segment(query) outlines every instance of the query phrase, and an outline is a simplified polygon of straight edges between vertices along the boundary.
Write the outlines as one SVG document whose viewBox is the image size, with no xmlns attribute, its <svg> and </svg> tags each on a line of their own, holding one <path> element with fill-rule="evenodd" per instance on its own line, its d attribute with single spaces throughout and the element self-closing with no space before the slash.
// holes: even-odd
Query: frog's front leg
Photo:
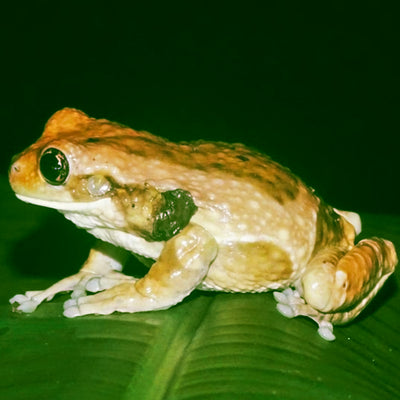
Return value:
<svg viewBox="0 0 400 400">
<path fill-rule="evenodd" d="M 214 238 L 203 228 L 195 224 L 190 224 L 177 235 L 168 241 L 167 241 L 159 258 L 153 265 L 146 276 L 136 281 L 122 283 L 100 293 L 93 295 L 70 300 L 65 303 L 65 316 L 72 317 L 88 314 L 109 314 L 116 311 L 123 312 L 134 312 L 154 310 L 167 308 L 181 301 L 197 287 L 207 274 L 209 267 L 217 255 L 217 244 Z"/>
<path fill-rule="evenodd" d="M 121 282 L 121 280 L 132 280 L 133 278 L 120 273 L 129 253 L 124 250 L 103 242 L 98 242 L 90 252 L 88 259 L 78 273 L 61 280 L 45 290 L 39 291 L 29 291 L 24 294 L 19 294 L 10 299 L 10 303 L 19 303 L 16 310 L 29 313 L 34 311 L 44 300 L 50 301 L 57 293 L 72 291 L 71 298 L 83 296 L 86 290 L 94 292 L 109 288 Z"/>
<path fill-rule="evenodd" d="M 361 312 L 372 299 L 393 271 L 397 263 L 397 258 L 393 243 L 377 238 L 363 240 L 349 250 L 341 248 L 329 247 L 318 252 L 310 262 L 304 275 L 296 286 L 296 290 L 288 289 L 280 293 L 276 292 L 275 297 L 278 302 L 278 310 L 287 317 L 293 317 L 299 315 L 307 316 L 315 320 L 319 325 L 319 332 L 322 337 L 328 340 L 333 340 L 332 324 L 343 324 L 352 320 Z"/>
</svg>

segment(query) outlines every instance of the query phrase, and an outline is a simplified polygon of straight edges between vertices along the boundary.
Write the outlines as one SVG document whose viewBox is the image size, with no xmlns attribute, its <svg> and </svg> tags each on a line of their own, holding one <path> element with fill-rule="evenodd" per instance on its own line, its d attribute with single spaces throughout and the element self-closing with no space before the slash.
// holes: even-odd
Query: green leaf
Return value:
<svg viewBox="0 0 400 400">
<path fill-rule="evenodd" d="M 28 315 L 12 312 L 7 300 L 17 293 L 46 287 L 58 279 L 77 270 L 85 258 L 91 242 L 90 238 L 53 212 L 22 204 L 13 198 L 3 179 L 1 205 L 3 210 L 0 251 L 0 361 L 0 398 L 9 400 L 34 399 L 192 400 L 245 399 L 358 399 L 378 400 L 400 398 L 399 362 L 400 358 L 400 296 L 398 288 L 398 271 L 386 284 L 380 293 L 363 314 L 350 325 L 335 328 L 336 342 L 326 342 L 318 336 L 316 326 L 311 320 L 303 318 L 286 319 L 277 312 L 271 293 L 255 294 L 234 294 L 195 292 L 182 303 L 168 310 L 134 314 L 118 314 L 67 319 L 62 316 L 62 303 L 68 296 L 60 296 Z M 363 236 L 378 235 L 392 240 L 400 247 L 400 217 L 365 215 Z"/>
</svg>

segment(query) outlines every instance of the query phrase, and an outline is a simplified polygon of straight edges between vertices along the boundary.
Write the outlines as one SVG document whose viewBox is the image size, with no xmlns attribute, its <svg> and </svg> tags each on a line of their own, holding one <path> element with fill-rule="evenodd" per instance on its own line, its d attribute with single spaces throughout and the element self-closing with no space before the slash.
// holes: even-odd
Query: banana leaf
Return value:
<svg viewBox="0 0 400 400">
<path fill-rule="evenodd" d="M 249 294 L 208 293 L 196 291 L 183 302 L 168 310 L 133 314 L 118 314 L 67 319 L 62 316 L 62 303 L 69 297 L 62 295 L 42 305 L 32 314 L 13 313 L 8 301 L 14 294 L 47 287 L 58 279 L 77 270 L 86 257 L 92 239 L 56 213 L 49 210 L 23 204 L 12 196 L 4 178 L 0 182 L 2 216 L 1 220 L 0 267 L 0 399 L 13 400 L 30 399 L 125 399 L 155 400 L 282 399 L 336 399 L 379 400 L 400 398 L 400 312 L 399 271 L 395 273 L 363 314 L 349 325 L 335 328 L 336 342 L 327 342 L 320 338 L 314 323 L 306 318 L 286 319 L 277 312 L 271 293 Z M 393 241 L 400 249 L 400 216 L 363 215 L 364 236 L 377 235 Z M 133 263 L 127 267 L 134 273 L 143 273 L 139 266 Z"/>
</svg>

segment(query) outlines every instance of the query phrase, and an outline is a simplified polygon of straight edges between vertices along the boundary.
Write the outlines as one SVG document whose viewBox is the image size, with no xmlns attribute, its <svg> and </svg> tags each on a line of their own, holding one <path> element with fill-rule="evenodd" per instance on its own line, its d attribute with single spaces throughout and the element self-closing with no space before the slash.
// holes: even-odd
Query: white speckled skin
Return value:
<svg viewBox="0 0 400 400">
<path fill-rule="evenodd" d="M 73 299 L 65 304 L 65 316 L 72 317 L 89 313 L 106 314 L 116 311 L 131 312 L 167 308 L 180 301 L 196 288 L 228 291 L 255 292 L 293 288 L 277 295 L 280 310 L 285 316 L 306 315 L 320 323 L 320 335 L 329 340 L 333 338 L 331 323 L 343 323 L 355 317 L 364 307 L 393 271 L 397 261 L 393 245 L 381 239 L 369 239 L 361 245 L 354 245 L 354 239 L 361 227 L 357 214 L 337 211 L 326 205 L 296 176 L 267 157 L 238 144 L 211 143 L 203 142 L 175 144 L 145 132 L 141 132 L 104 120 L 96 120 L 75 109 L 62 109 L 50 119 L 41 138 L 17 157 L 10 169 L 10 183 L 20 200 L 57 209 L 76 224 L 112 246 L 104 244 L 93 250 L 88 260 L 79 273 L 60 282 L 42 292 L 28 292 L 14 297 L 11 302 L 20 303 L 18 310 L 31 312 L 44 300 L 61 291 L 73 290 Z M 196 209 L 188 223 L 183 223 L 178 232 L 161 240 L 154 240 L 154 227 L 162 211 L 165 192 L 180 190 L 194 202 Z M 146 276 L 138 281 L 120 273 L 125 259 L 124 251 L 116 252 L 114 246 L 157 260 Z M 54 184 L 41 169 L 40 161 L 47 149 L 57 149 L 69 167 L 65 182 Z M 103 292 L 85 297 L 85 290 Z"/>
</svg>

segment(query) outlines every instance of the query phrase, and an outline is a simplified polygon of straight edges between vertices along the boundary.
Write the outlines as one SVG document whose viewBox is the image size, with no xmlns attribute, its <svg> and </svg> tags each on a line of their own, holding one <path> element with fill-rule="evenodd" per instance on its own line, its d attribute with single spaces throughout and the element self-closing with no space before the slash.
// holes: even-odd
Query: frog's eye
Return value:
<svg viewBox="0 0 400 400">
<path fill-rule="evenodd" d="M 55 186 L 63 184 L 66 180 L 69 174 L 69 166 L 67 158 L 64 153 L 59 150 L 55 148 L 48 148 L 42 155 L 40 159 L 40 171 L 44 179 L 50 184 Z"/>
</svg>

